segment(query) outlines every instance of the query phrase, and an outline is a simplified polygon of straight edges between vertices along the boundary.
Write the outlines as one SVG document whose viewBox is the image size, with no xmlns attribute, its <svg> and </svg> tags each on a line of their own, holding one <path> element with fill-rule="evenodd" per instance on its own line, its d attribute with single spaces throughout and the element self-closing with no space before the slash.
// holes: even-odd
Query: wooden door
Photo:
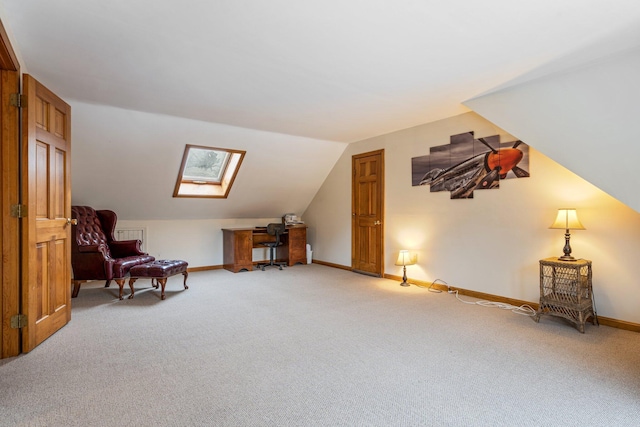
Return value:
<svg viewBox="0 0 640 427">
<path fill-rule="evenodd" d="M 20 196 L 19 187 L 19 114 L 14 102 L 20 89 L 20 81 L 19 64 L 4 27 L 0 21 L 0 116 L 1 120 L 0 133 L 0 162 L 1 166 L 0 183 L 2 190 L 0 200 L 1 213 L 0 218 L 0 251 L 2 259 L 0 266 L 0 275 L 2 282 L 0 286 L 0 305 L 2 312 L 0 319 L 0 358 L 12 357 L 20 354 L 20 330 L 12 326 L 12 318 L 20 312 L 20 219 L 13 215 L 12 207 L 18 205 Z"/>
<path fill-rule="evenodd" d="M 71 234 L 70 149 L 70 106 L 26 73 L 23 77 L 23 90 L 26 106 L 23 110 L 22 128 L 23 146 L 22 171 L 22 199 L 28 210 L 22 226 L 22 311 L 27 317 L 26 326 L 22 331 L 22 352 L 28 352 L 69 322 L 71 317 L 71 284 L 70 240 Z"/>
<path fill-rule="evenodd" d="M 19 92 L 19 73 L 15 71 L 0 70 L 0 107 L 2 122 L 0 129 L 2 148 L 0 152 L 2 171 L 0 178 L 2 189 L 2 195 L 0 202 L 2 209 L 2 226 L 0 230 L 0 243 L 2 255 L 2 263 L 0 263 L 0 274 L 2 281 L 0 288 L 0 304 L 2 311 L 0 334 L 0 358 L 12 357 L 20 354 L 20 330 L 12 326 L 12 318 L 20 312 L 20 234 L 19 230 L 20 219 L 11 214 L 12 207 L 18 205 L 19 199 L 18 165 L 19 161 L 19 128 L 18 109 L 11 105 L 11 97 Z"/>
<path fill-rule="evenodd" d="M 379 276 L 383 275 L 383 246 L 384 231 L 383 227 L 384 193 L 384 149 L 373 152 L 352 156 L 352 171 L 353 175 L 352 188 L 352 269 L 357 272 Z"/>
</svg>

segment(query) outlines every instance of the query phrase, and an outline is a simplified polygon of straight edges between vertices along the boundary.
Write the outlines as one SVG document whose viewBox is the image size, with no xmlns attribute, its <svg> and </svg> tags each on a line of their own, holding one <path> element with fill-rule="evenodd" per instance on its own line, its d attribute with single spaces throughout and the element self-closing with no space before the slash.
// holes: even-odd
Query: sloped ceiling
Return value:
<svg viewBox="0 0 640 427">
<path fill-rule="evenodd" d="M 540 78 L 532 79 L 514 86 L 508 85 L 501 89 L 464 102 L 478 113 L 507 131 L 526 141 L 537 149 L 640 213 L 640 194 L 638 190 L 637 163 L 640 158 L 640 145 L 635 142 L 639 110 L 640 90 L 640 48 L 635 48 L 574 69 Z M 570 194 L 567 190 L 563 196 L 569 203 L 580 198 L 580 194 Z M 562 183 L 558 183 L 554 191 L 562 191 Z"/>
<path fill-rule="evenodd" d="M 73 102 L 72 107 L 72 203 L 116 210 L 120 219 L 142 220 L 161 219 L 216 219 L 277 218 L 286 213 L 303 213 L 344 150 L 346 144 L 262 131 L 162 115 L 126 110 L 107 106 Z M 176 198 L 172 196 L 184 150 L 186 144 L 218 146 L 246 151 L 246 155 L 227 199 Z"/>
<path fill-rule="evenodd" d="M 522 0 L 328 0 L 311 2 L 296 0 L 122 0 L 100 1 L 72 0 L 0 0 L 0 13 L 24 69 L 73 105 L 73 203 L 116 209 L 124 219 L 221 218 L 265 218 L 304 211 L 348 143 L 468 112 L 462 101 L 553 74 L 633 48 L 640 42 L 640 8 L 635 0 Z M 176 200 L 171 195 L 185 143 L 247 150 L 248 154 L 228 200 Z M 517 122 L 485 104 L 504 100 L 489 96 L 476 103 L 498 125 L 525 140 L 528 136 L 508 127 Z M 538 111 L 544 111 L 545 100 L 539 100 Z"/>
<path fill-rule="evenodd" d="M 552 61 L 562 68 L 564 58 L 585 50 L 583 61 L 626 48 L 638 39 L 640 11 L 636 0 L 538 0 L 524 1 L 502 0 L 328 0 L 311 2 L 295 0 L 122 0 L 100 1 L 72 0 L 1 0 L 27 70 L 66 99 L 327 140 L 351 142 L 469 111 L 460 103 Z"/>
</svg>

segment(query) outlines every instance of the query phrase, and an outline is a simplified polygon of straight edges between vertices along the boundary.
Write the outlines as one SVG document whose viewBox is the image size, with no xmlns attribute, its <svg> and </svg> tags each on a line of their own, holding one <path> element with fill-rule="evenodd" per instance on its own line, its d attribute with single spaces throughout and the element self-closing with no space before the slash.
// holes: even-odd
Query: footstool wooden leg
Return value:
<svg viewBox="0 0 640 427">
<path fill-rule="evenodd" d="M 115 280 L 119 287 L 119 299 L 122 300 L 123 298 L 123 290 L 125 279 L 123 278 L 121 279 L 115 279 Z"/>
<path fill-rule="evenodd" d="M 165 287 L 167 280 L 167 278 L 157 278 L 158 282 L 161 286 L 161 300 L 164 300 L 165 298 Z"/>
<path fill-rule="evenodd" d="M 134 290 L 134 284 L 137 279 L 138 278 L 130 278 L 129 281 L 129 285 L 131 292 L 129 296 L 128 295 L 128 299 L 130 299 L 134 298 L 135 291 Z"/>
<path fill-rule="evenodd" d="M 184 277 L 184 289 L 188 289 L 188 287 L 186 283 L 188 275 L 188 272 L 186 271 L 182 273 Z"/>
</svg>

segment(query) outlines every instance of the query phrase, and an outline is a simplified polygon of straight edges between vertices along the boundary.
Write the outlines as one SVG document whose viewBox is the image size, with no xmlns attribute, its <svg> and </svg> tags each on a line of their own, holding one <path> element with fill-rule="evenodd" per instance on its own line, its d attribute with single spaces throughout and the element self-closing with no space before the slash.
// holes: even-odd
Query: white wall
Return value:
<svg viewBox="0 0 640 427">
<path fill-rule="evenodd" d="M 0 2 L 0 20 L 3 26 L 8 37 L 12 48 L 16 56 L 17 60 L 20 65 L 20 73 L 30 73 L 19 49 L 19 45 L 14 37 L 13 32 L 9 24 L 8 23 L 9 21 L 6 15 L 4 3 Z"/>
<path fill-rule="evenodd" d="M 282 218 L 247 218 L 245 219 L 216 219 L 194 220 L 124 220 L 118 219 L 117 227 L 128 228 L 146 227 L 147 233 L 145 251 L 159 259 L 178 259 L 185 260 L 189 263 L 189 267 L 200 267 L 221 266 L 223 262 L 223 228 L 250 227 L 261 225 L 265 226 L 271 222 L 279 222 Z M 267 249 L 255 248 L 253 254 L 254 261 L 268 260 L 268 255 Z"/>
<path fill-rule="evenodd" d="M 448 192 L 431 193 L 428 187 L 411 187 L 411 158 L 429 153 L 429 147 L 449 143 L 449 136 L 471 130 L 478 137 L 500 134 L 503 142 L 516 139 L 474 113 L 462 115 L 358 142 L 350 145 L 336 164 L 304 214 L 304 218 L 309 226 L 309 240 L 313 247 L 314 259 L 351 266 L 351 159 L 353 155 L 378 149 L 385 149 L 385 274 L 402 275 L 401 268 L 393 265 L 399 249 L 411 249 L 418 252 L 418 265 L 407 268 L 410 278 L 427 281 L 441 279 L 456 287 L 534 302 L 539 298 L 539 259 L 562 255 L 564 231 L 547 229 L 553 221 L 558 208 L 574 206 L 587 230 L 573 232 L 571 241 L 574 256 L 593 260 L 594 292 L 599 315 L 640 324 L 640 312 L 636 304 L 640 299 L 640 284 L 634 275 L 640 238 L 640 214 L 618 201 L 537 151 L 535 145 L 530 146 L 530 178 L 503 180 L 499 189 L 474 192 L 474 200 L 451 200 Z"/>
<path fill-rule="evenodd" d="M 636 210 L 640 212 L 640 193 L 638 189 L 637 163 L 640 158 L 640 145 L 636 142 L 638 138 L 638 120 L 640 92 L 640 49 L 636 48 L 610 57 L 546 77 L 537 79 L 468 100 L 465 104 L 484 117 L 512 134 L 516 134 L 548 156 Z"/>
</svg>

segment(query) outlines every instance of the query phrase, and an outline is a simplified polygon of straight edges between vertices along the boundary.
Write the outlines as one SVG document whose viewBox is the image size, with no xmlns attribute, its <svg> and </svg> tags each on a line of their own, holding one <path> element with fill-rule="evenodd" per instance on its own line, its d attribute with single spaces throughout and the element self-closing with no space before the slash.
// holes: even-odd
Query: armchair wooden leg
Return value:
<svg viewBox="0 0 640 427">
<path fill-rule="evenodd" d="M 105 284 L 105 288 L 109 287 L 110 285 L 111 280 L 107 280 Z"/>
<path fill-rule="evenodd" d="M 78 280 L 73 280 L 73 285 L 72 298 L 76 298 L 79 292 L 81 284 L 84 281 Z"/>
</svg>

